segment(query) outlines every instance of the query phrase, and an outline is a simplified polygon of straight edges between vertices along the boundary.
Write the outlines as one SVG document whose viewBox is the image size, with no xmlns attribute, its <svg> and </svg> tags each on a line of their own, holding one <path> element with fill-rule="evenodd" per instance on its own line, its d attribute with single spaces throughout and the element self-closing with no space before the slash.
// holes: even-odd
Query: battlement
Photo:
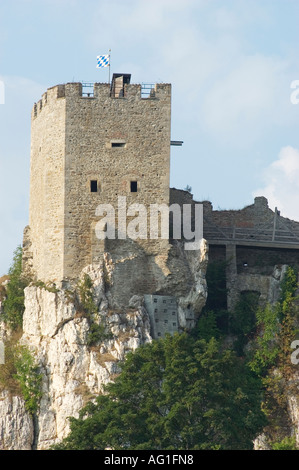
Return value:
<svg viewBox="0 0 299 470">
<path fill-rule="evenodd" d="M 55 104 L 58 100 L 63 99 L 91 101 L 97 100 L 101 102 L 108 100 L 134 101 L 139 100 L 142 102 L 151 102 L 155 100 L 164 99 L 171 96 L 171 84 L 162 83 L 154 84 L 134 84 L 121 82 L 121 85 L 117 80 L 123 77 L 123 74 L 115 74 L 119 76 L 110 83 L 98 83 L 88 84 L 88 90 L 83 82 L 71 82 L 64 84 L 59 84 L 47 89 L 38 102 L 34 104 L 32 111 L 32 119 L 36 118 L 42 111 L 47 106 Z"/>
</svg>

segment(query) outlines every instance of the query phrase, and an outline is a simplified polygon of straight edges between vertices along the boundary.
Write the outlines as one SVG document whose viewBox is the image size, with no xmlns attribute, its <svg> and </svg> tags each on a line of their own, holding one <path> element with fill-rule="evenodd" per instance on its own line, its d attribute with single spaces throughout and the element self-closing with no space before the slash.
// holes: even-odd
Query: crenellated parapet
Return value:
<svg viewBox="0 0 299 470">
<path fill-rule="evenodd" d="M 84 89 L 84 83 L 80 82 L 71 82 L 69 83 L 56 85 L 47 89 L 38 102 L 34 104 L 32 111 L 32 119 L 36 118 L 46 106 L 56 105 L 57 100 L 63 99 L 68 100 L 84 101 L 84 103 L 96 100 L 103 102 L 107 100 L 113 101 L 119 99 L 125 102 L 138 101 L 146 106 L 155 100 L 163 99 L 171 97 L 171 84 L 160 83 L 147 86 L 143 84 L 137 84 L 125 83 L 120 86 L 116 87 L 113 81 L 111 85 L 108 83 L 95 83 L 89 88 L 87 93 Z"/>
</svg>

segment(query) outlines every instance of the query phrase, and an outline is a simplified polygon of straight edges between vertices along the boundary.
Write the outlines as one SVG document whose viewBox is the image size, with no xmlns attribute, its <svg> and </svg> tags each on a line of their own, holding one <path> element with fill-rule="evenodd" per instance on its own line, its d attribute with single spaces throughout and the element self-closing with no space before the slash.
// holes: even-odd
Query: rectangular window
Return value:
<svg viewBox="0 0 299 470">
<path fill-rule="evenodd" d="M 111 142 L 111 147 L 114 148 L 124 148 L 126 145 L 126 143 L 124 142 Z"/>
<path fill-rule="evenodd" d="M 90 183 L 90 191 L 94 193 L 97 192 L 98 192 L 98 184 L 97 180 L 91 180 Z"/>
<path fill-rule="evenodd" d="M 137 192 L 137 181 L 131 181 L 130 184 L 130 188 L 131 192 Z"/>
</svg>

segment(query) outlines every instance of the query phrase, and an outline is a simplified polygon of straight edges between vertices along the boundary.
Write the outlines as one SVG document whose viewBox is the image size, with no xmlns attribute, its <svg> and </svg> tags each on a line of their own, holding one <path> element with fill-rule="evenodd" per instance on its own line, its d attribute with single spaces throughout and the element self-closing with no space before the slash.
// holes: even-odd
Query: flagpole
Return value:
<svg viewBox="0 0 299 470">
<path fill-rule="evenodd" d="M 109 49 L 109 86 L 110 84 L 110 69 L 111 55 L 111 49 Z"/>
</svg>

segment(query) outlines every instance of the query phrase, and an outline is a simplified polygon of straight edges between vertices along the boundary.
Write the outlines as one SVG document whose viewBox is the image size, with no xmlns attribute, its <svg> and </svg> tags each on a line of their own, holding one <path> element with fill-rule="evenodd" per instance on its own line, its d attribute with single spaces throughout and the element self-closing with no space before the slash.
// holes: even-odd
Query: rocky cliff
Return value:
<svg viewBox="0 0 299 470">
<path fill-rule="evenodd" d="M 143 296 L 135 293 L 134 284 L 130 282 L 130 278 L 122 278 L 128 300 L 126 304 L 117 302 L 116 286 L 121 282 L 115 261 L 107 252 L 102 262 L 95 266 L 87 266 L 82 273 L 82 277 L 87 274 L 93 285 L 93 301 L 97 308 L 92 315 L 92 325 L 102 325 L 104 334 L 96 340 L 91 341 L 91 315 L 86 315 L 75 297 L 73 288 L 66 282 L 54 288 L 43 285 L 31 285 L 25 289 L 25 310 L 23 320 L 23 330 L 19 343 L 29 347 L 35 358 L 42 376 L 42 395 L 37 414 L 33 418 L 26 410 L 23 398 L 6 390 L 2 391 L 0 398 L 0 449 L 11 450 L 32 449 L 43 450 L 58 442 L 68 434 L 69 428 L 68 418 L 72 416 L 76 417 L 85 403 L 103 391 L 103 386 L 113 379 L 119 372 L 119 362 L 123 360 L 127 353 L 152 340 L 152 333 L 149 315 L 145 308 Z M 191 255 L 176 250 L 170 261 L 172 268 L 159 279 L 161 292 L 173 294 L 176 290 L 177 295 L 179 330 L 186 328 L 186 317 L 190 315 L 190 311 L 199 312 L 204 305 L 207 295 L 205 277 L 207 262 L 207 244 L 203 241 L 201 249 Z M 189 282 L 186 288 L 186 269 L 189 273 Z"/>
</svg>

